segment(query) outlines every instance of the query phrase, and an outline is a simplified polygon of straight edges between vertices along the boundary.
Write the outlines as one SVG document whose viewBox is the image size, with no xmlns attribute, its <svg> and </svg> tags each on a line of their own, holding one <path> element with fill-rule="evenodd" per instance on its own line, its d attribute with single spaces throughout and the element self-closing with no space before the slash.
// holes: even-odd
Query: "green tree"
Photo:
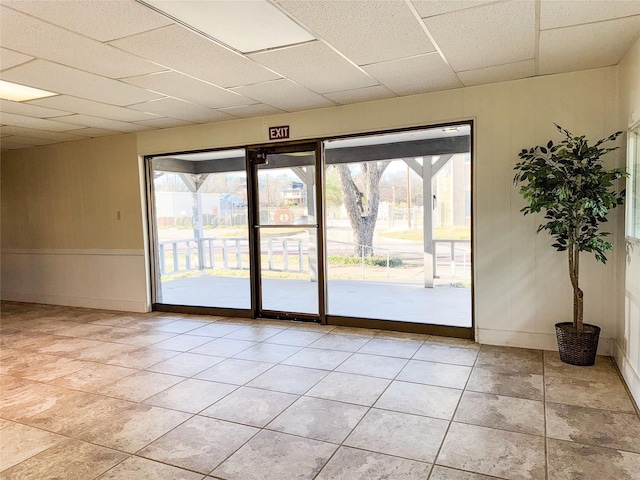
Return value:
<svg viewBox="0 0 640 480">
<path fill-rule="evenodd" d="M 379 203 L 379 187 L 381 176 L 391 161 L 372 161 L 368 162 L 362 162 L 352 166 L 345 164 L 336 165 L 339 176 L 342 199 L 347 211 L 348 216 L 353 232 L 356 245 L 354 253 L 357 256 L 373 256 L 373 235 L 377 218 Z M 352 169 L 359 168 L 359 175 L 354 177 Z"/>
</svg>

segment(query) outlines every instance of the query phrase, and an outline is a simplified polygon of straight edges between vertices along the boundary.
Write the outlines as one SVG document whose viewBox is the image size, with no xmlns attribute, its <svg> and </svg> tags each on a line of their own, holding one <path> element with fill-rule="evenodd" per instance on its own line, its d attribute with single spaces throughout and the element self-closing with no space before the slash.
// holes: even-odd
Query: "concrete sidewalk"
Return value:
<svg viewBox="0 0 640 480">
<path fill-rule="evenodd" d="M 335 315 L 466 327 L 471 327 L 471 290 L 467 288 L 445 287 L 425 288 L 420 285 L 378 281 L 330 280 L 328 284 L 328 313 Z M 203 306 L 250 309 L 250 293 L 249 278 L 244 278 L 206 275 L 208 276 L 185 278 L 164 282 L 162 303 L 195 306 Z M 263 279 L 263 309 L 308 313 L 318 313 L 317 283 L 304 280 L 276 279 Z"/>
</svg>

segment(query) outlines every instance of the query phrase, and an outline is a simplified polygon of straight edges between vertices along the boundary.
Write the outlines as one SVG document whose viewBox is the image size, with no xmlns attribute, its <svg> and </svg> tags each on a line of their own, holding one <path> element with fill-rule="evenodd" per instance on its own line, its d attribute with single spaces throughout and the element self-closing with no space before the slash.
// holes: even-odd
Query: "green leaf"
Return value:
<svg viewBox="0 0 640 480">
<path fill-rule="evenodd" d="M 607 216 L 610 210 L 623 203 L 624 191 L 616 191 L 617 180 L 628 175 L 623 169 L 605 169 L 602 158 L 619 147 L 599 147 L 617 138 L 622 132 L 617 132 L 592 144 L 583 136 L 576 136 L 555 123 L 557 131 L 564 137 L 556 146 L 551 139 L 545 144 L 521 150 L 519 156 L 521 160 L 515 167 L 514 184 L 528 205 L 521 209 L 524 215 L 541 212 L 543 220 L 535 232 L 546 230 L 554 239 L 553 247 L 561 251 L 576 245 L 579 251 L 592 252 L 598 261 L 606 260 L 605 253 L 614 247 L 601 239 L 609 234 L 599 231 L 599 226 L 607 222 Z"/>
</svg>

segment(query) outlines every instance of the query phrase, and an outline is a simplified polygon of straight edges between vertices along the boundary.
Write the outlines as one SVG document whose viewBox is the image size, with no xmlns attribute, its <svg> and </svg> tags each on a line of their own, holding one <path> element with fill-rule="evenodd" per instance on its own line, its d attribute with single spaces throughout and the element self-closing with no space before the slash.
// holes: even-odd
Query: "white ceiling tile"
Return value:
<svg viewBox="0 0 640 480">
<path fill-rule="evenodd" d="M 332 101 L 306 88 L 285 79 L 281 79 L 270 82 L 235 88 L 234 90 L 243 95 L 261 102 L 289 112 L 305 110 L 326 107 L 334 105 Z"/>
<path fill-rule="evenodd" d="M 203 123 L 234 119 L 236 117 L 203 106 L 194 104 L 173 98 L 166 98 L 157 100 L 130 106 L 130 108 L 159 115 L 165 117 L 175 118 L 198 123 Z"/>
<path fill-rule="evenodd" d="M 167 72 L 124 79 L 125 82 L 150 90 L 157 92 L 193 103 L 199 104 L 213 108 L 219 108 L 248 105 L 256 102 L 246 98 L 238 94 L 182 74 L 180 73 L 171 71 Z"/>
<path fill-rule="evenodd" d="M 541 0 L 540 13 L 540 29 L 544 30 L 548 29 L 575 25 L 619 18 L 635 15 L 640 15 L 640 1 L 635 0 Z"/>
<path fill-rule="evenodd" d="M 10 50 L 4 48 L 0 48 L 0 70 L 4 70 L 26 62 L 33 59 L 34 57 Z"/>
<path fill-rule="evenodd" d="M 79 114 L 76 114 L 65 117 L 57 119 L 62 122 L 83 127 L 88 127 L 114 131 L 119 132 L 129 132 L 138 131 L 151 128 L 145 128 L 139 125 L 96 117 Z"/>
<path fill-rule="evenodd" d="M 168 25 L 174 22 L 150 9 L 134 1 L 110 0 L 89 1 L 85 0 L 66 0 L 62 1 L 42 0 L 3 0 L 2 3 L 11 7 L 65 28 L 95 39 L 104 42 L 127 36 Z"/>
<path fill-rule="evenodd" d="M 637 38 L 640 31 L 640 16 L 635 16 L 622 19 L 550 30 L 540 31 L 539 64 L 539 73 L 544 74 L 564 72 L 600 67 L 617 64 Z"/>
<path fill-rule="evenodd" d="M 1 8 L 0 23 L 0 39 L 3 46 L 23 53 L 111 78 L 118 78 L 151 73 L 160 71 L 164 68 L 100 42 L 66 30 L 22 13 L 6 8 Z"/>
<path fill-rule="evenodd" d="M 76 134 L 85 137 L 92 137 L 90 138 L 118 135 L 122 133 L 118 131 L 101 129 L 102 128 L 87 127 L 89 128 L 83 128 L 78 130 L 74 130 L 74 134 Z"/>
<path fill-rule="evenodd" d="M 222 87 L 228 87 L 252 84 L 278 78 L 278 75 L 273 73 L 245 57 L 215 43 L 178 25 L 174 25 L 143 33 L 111 42 L 116 47 L 170 68 Z"/>
<path fill-rule="evenodd" d="M 7 142 L 18 144 L 25 146 L 34 146 L 51 144 L 56 142 L 56 140 L 38 138 L 22 136 L 8 136 L 2 138 L 2 143 Z"/>
<path fill-rule="evenodd" d="M 145 0 L 145 3 L 184 24 L 240 52 L 248 53 L 311 41 L 315 38 L 305 29 L 291 19 L 268 0 L 242 0 L 191 1 L 159 0 Z"/>
<path fill-rule="evenodd" d="M 63 132 L 78 129 L 78 126 L 51 120 L 42 119 L 20 115 L 13 114 L 2 112 L 0 118 L 3 125 L 8 125 L 15 126 L 59 132 Z M 66 117 L 58 117 L 57 120 L 59 120 Z"/>
<path fill-rule="evenodd" d="M 135 123 L 152 127 L 157 128 L 168 128 L 184 126 L 193 125 L 195 123 L 187 121 L 173 118 L 163 117 L 161 118 L 156 118 L 151 120 L 147 120 L 136 122 Z"/>
<path fill-rule="evenodd" d="M 384 86 L 380 85 L 367 87 L 341 91 L 328 93 L 324 95 L 337 103 L 342 104 L 349 104 L 383 99 L 388 98 L 396 97 L 397 95 Z"/>
<path fill-rule="evenodd" d="M 438 54 L 425 55 L 364 66 L 365 70 L 396 94 L 401 95 L 409 95 L 439 90 L 461 87 L 462 85 L 450 67 L 446 65 Z"/>
<path fill-rule="evenodd" d="M 411 1 L 419 15 L 423 18 L 449 13 L 491 3 L 495 3 L 497 0 L 440 0 L 436 1 L 432 0 L 411 0 Z"/>
<path fill-rule="evenodd" d="M 359 65 L 363 65 L 432 52 L 436 50 L 405 1 L 392 0 L 382 1 L 358 0 L 347 1 L 313 0 L 275 0 L 285 9 L 328 43 Z"/>
<path fill-rule="evenodd" d="M 479 69 L 457 72 L 458 76 L 465 86 L 470 86 L 494 83 L 530 77 L 535 75 L 535 60 L 526 60 L 510 64 L 494 66 Z"/>
<path fill-rule="evenodd" d="M 219 110 L 241 118 L 249 118 L 253 117 L 274 115 L 278 114 L 285 113 L 284 111 L 269 105 L 259 103 L 240 107 L 232 107 Z"/>
<path fill-rule="evenodd" d="M 14 142 L 8 141 L 4 138 L 0 141 L 0 149 L 4 151 L 5 150 L 14 150 L 18 149 L 27 148 L 30 146 Z"/>
<path fill-rule="evenodd" d="M 1 79 L 53 92 L 121 106 L 147 101 L 162 97 L 160 95 L 114 80 L 42 60 L 35 60 L 24 65 L 19 66 L 2 73 Z"/>
<path fill-rule="evenodd" d="M 283 49 L 274 50 L 250 55 L 250 58 L 271 69 L 283 76 L 319 93 L 323 93 L 374 85 L 378 83 L 357 67 L 345 59 L 322 42 L 318 41 Z"/>
<path fill-rule="evenodd" d="M 61 110 L 119 121 L 130 122 L 152 119 L 157 117 L 152 115 L 127 108 L 118 106 L 110 105 L 67 95 L 60 95 L 31 101 L 28 104 L 39 105 Z"/>
<path fill-rule="evenodd" d="M 84 137 L 69 133 L 55 132 L 32 128 L 8 125 L 0 126 L 0 132 L 4 135 L 13 135 L 53 140 L 62 142 L 65 141 L 70 141 L 82 139 Z M 72 131 L 75 133 L 76 130 Z"/>
<path fill-rule="evenodd" d="M 464 10 L 428 18 L 423 20 L 444 55 L 455 71 L 469 70 L 533 59 L 535 54 L 535 2 L 514 1 L 489 5 L 468 10 Z"/>
<path fill-rule="evenodd" d="M 3 99 L 0 99 L 0 112 L 42 118 L 48 118 L 69 115 L 71 112 L 53 109 L 22 102 L 16 102 Z"/>
</svg>

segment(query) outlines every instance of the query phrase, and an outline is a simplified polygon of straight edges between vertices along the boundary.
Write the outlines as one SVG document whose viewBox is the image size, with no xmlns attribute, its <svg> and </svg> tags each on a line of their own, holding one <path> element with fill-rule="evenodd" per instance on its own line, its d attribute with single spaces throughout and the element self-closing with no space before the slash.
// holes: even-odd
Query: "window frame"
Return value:
<svg viewBox="0 0 640 480">
<path fill-rule="evenodd" d="M 629 175 L 626 181 L 626 211 L 625 236 L 627 241 L 640 244 L 640 121 L 630 128 L 627 133 L 627 148 L 626 169 Z"/>
</svg>

